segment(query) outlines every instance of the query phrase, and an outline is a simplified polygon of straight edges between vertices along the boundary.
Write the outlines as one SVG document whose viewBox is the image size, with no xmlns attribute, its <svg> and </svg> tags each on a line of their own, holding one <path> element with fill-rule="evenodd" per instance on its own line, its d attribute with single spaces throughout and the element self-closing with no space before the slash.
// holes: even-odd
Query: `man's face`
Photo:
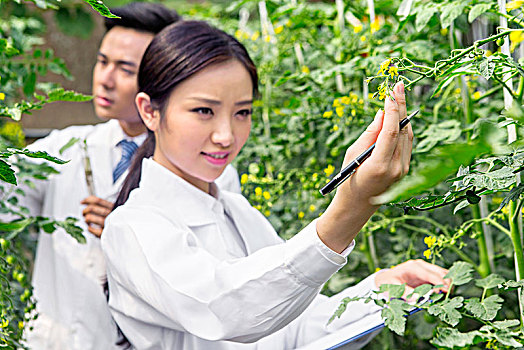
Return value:
<svg viewBox="0 0 524 350">
<path fill-rule="evenodd" d="M 95 114 L 99 117 L 105 119 L 115 119 L 129 123 L 135 123 L 140 122 L 140 117 L 136 108 L 134 100 L 137 92 L 137 74 L 141 59 L 148 45 L 154 37 L 153 33 L 142 32 L 127 28 L 116 26 L 107 32 L 101 43 L 93 73 L 93 88 Z"/>
</svg>

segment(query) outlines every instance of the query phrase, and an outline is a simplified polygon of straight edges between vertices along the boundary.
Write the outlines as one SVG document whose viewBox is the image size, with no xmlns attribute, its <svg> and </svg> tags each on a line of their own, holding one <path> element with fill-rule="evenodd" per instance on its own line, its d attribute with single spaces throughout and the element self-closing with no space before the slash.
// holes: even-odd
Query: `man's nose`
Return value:
<svg viewBox="0 0 524 350">
<path fill-rule="evenodd" d="M 99 81 L 104 87 L 105 88 L 109 90 L 114 88 L 115 86 L 115 67 L 111 63 L 100 69 Z"/>
</svg>

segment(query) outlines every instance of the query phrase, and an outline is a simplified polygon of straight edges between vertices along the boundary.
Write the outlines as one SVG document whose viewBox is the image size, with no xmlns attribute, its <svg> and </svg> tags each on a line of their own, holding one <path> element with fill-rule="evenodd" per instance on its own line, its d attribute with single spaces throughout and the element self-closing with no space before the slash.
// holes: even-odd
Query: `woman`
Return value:
<svg viewBox="0 0 524 350">
<path fill-rule="evenodd" d="M 446 270 L 421 262 L 410 262 L 370 277 L 357 286 L 329 299 L 318 295 L 321 285 L 346 263 L 346 257 L 354 246 L 353 238 L 377 208 L 370 203 L 371 198 L 383 192 L 409 169 L 412 134 L 411 127 L 399 132 L 398 124 L 407 114 L 402 84 L 394 88 L 395 101 L 386 100 L 385 113 L 379 110 L 374 121 L 346 154 L 345 164 L 376 141 L 376 148 L 371 156 L 350 179 L 341 185 L 324 214 L 284 244 L 265 218 L 240 195 L 220 191 L 213 182 L 241 150 L 250 132 L 253 96 L 257 93 L 257 71 L 245 49 L 236 39 L 202 22 L 190 21 L 170 26 L 156 36 L 144 54 L 139 71 L 139 92 L 135 101 L 150 135 L 139 151 L 116 205 L 126 202 L 109 216 L 102 237 L 107 264 L 110 297 L 109 304 L 116 322 L 134 347 L 141 349 L 277 349 L 294 348 L 362 317 L 374 307 L 360 304 L 340 320 L 326 327 L 327 321 L 343 297 L 363 293 L 383 283 L 407 283 L 413 287 L 423 283 L 442 284 Z"/>
</svg>

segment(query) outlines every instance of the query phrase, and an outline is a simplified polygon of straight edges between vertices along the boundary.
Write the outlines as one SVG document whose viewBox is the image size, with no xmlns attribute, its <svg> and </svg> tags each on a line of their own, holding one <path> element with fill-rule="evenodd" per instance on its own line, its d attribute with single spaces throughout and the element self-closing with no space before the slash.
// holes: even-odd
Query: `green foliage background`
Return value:
<svg viewBox="0 0 524 350">
<path fill-rule="evenodd" d="M 522 10 L 518 1 L 504 16 L 495 0 L 374 0 L 377 21 L 371 22 L 368 1 L 345 1 L 337 9 L 337 2 L 269 1 L 243 1 L 190 4 L 179 1 L 165 2 L 190 18 L 205 19 L 232 34 L 245 44 L 259 69 L 261 98 L 256 102 L 252 135 L 235 163 L 241 175 L 244 196 L 267 217 L 284 238 L 291 237 L 312 220 L 320 216 L 330 200 L 317 192 L 339 169 L 345 151 L 371 121 L 391 85 L 402 78 L 410 89 L 407 94 L 409 110 L 421 110 L 413 124 L 415 139 L 411 174 L 380 199 L 386 203 L 363 229 L 346 266 L 326 284 L 324 291 L 329 296 L 377 271 L 411 259 L 425 259 L 451 269 L 450 277 L 455 285 L 452 295 L 433 296 L 435 303 L 404 322 L 405 303 L 396 299 L 385 301 L 387 322 L 392 331 L 384 331 L 366 347 L 371 349 L 482 348 L 512 348 L 524 343 L 522 328 L 522 272 L 516 273 L 515 253 L 522 258 L 522 200 L 524 188 L 519 179 L 524 165 L 524 154 L 522 145 L 524 76 L 519 51 L 524 35 L 520 31 L 508 32 L 498 27 L 501 15 L 509 20 L 508 28 L 523 29 Z M 37 1 L 36 7 L 9 2 L 1 2 L 0 51 L 0 91 L 7 95 L 0 103 L 0 115 L 17 121 L 22 114 L 53 100 L 82 100 L 87 98 L 42 81 L 48 71 L 70 75 L 62 60 L 38 49 L 44 28 L 39 11 L 56 8 L 57 26 L 79 36 L 89 32 L 93 22 L 85 3 Z M 18 347 L 27 316 L 32 306 L 28 273 L 34 241 L 29 231 L 63 224 L 49 219 L 28 217 L 21 208 L 14 223 L 0 224 L 2 276 L 8 281 L 2 289 L 1 339 L 10 346 Z M 20 131 L 15 124 L 5 122 L 2 131 L 6 138 L 0 165 L 4 182 L 14 178 L 7 145 L 23 147 Z M 35 169 L 21 158 L 19 179 L 45 176 L 54 171 L 45 164 Z M 507 126 L 514 125 L 518 139 L 508 145 Z M 509 56 L 499 51 L 503 40 L 516 52 Z M 505 108 L 503 90 L 509 91 L 515 103 Z M 507 75 L 513 77 L 513 88 L 508 87 Z M 351 306 L 349 299 L 336 314 Z M 13 202 L 8 192 L 2 203 Z M 384 286 L 391 295 L 403 294 Z M 107 4 L 120 6 L 125 2 L 111 2 Z M 2 204 L 5 213 L 13 207 Z"/>
</svg>

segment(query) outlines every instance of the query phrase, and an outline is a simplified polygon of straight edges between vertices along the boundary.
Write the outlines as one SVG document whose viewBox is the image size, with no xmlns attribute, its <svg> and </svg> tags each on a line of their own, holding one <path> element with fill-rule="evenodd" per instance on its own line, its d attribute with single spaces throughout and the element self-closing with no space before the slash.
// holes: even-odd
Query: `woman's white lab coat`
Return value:
<svg viewBox="0 0 524 350">
<path fill-rule="evenodd" d="M 102 247 L 106 257 L 110 295 L 109 305 L 113 316 L 123 332 L 137 349 L 291 349 L 315 339 L 377 310 L 372 304 L 357 303 L 344 319 L 335 321 L 327 328 L 326 323 L 343 297 L 363 293 L 374 287 L 373 275 L 357 286 L 329 299 L 318 295 L 322 284 L 346 263 L 346 256 L 354 244 L 342 255 L 335 253 L 322 243 L 317 234 L 315 221 L 285 243 L 279 238 L 267 220 L 240 195 L 220 190 L 212 185 L 213 197 L 186 182 L 151 159 L 144 159 L 140 187 L 132 192 L 129 201 L 108 217 L 102 238 Z"/>
</svg>

